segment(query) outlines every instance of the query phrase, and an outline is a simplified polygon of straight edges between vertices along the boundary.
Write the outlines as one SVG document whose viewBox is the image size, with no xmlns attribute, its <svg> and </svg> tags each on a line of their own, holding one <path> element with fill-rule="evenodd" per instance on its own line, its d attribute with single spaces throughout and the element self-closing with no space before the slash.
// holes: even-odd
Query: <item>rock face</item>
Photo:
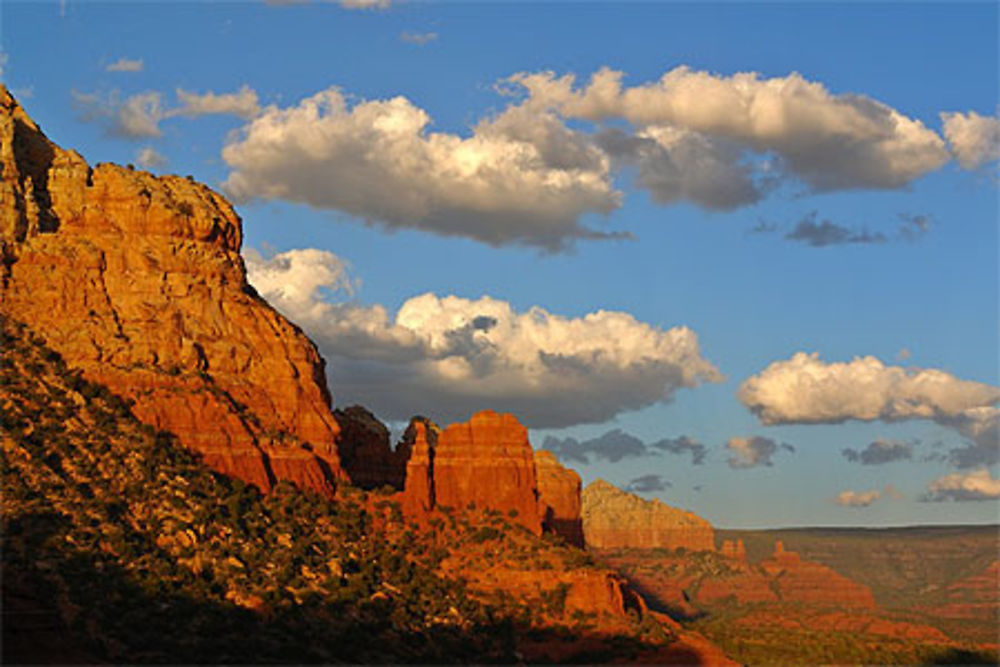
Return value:
<svg viewBox="0 0 1000 667">
<path fill-rule="evenodd" d="M 723 540 L 723 542 L 720 550 L 720 554 L 726 557 L 743 562 L 747 561 L 746 549 L 742 539 L 732 540 Z"/>
<path fill-rule="evenodd" d="M 428 419 L 413 418 L 404 434 L 402 445 L 410 452 L 406 467 L 403 500 L 403 510 L 409 517 L 421 518 L 434 509 L 436 499 L 434 491 L 434 455 L 440 429 Z"/>
<path fill-rule="evenodd" d="M 709 522 L 689 512 L 670 507 L 657 500 L 647 501 L 623 491 L 603 480 L 596 480 L 585 488 L 582 495 L 582 516 L 585 541 L 588 546 L 602 549 L 613 548 L 656 548 L 675 549 L 681 547 L 697 551 L 714 551 L 714 530 Z"/>
<path fill-rule="evenodd" d="M 410 453 L 409 447 L 404 445 L 393 449 L 390 444 L 390 434 L 388 428 L 369 411 L 361 406 L 352 406 L 342 410 L 335 410 L 334 415 L 341 429 L 338 451 L 341 465 L 353 485 L 365 489 L 372 489 L 383 486 L 388 486 L 400 491 L 404 488 L 407 464 Z"/>
<path fill-rule="evenodd" d="M 268 490 L 277 480 L 287 480 L 328 494 L 343 475 L 335 444 L 340 429 L 331 411 L 322 362 L 313 343 L 262 300 L 248 284 L 240 254 L 241 222 L 229 203 L 207 187 L 177 176 L 161 177 L 104 163 L 91 168 L 77 152 L 63 150 L 49 140 L 0 84 L 0 312 L 29 326 L 86 377 L 135 402 L 133 412 L 143 422 L 175 434 L 183 445 L 201 453 L 210 466 Z"/>
<path fill-rule="evenodd" d="M 581 479 L 577 473 L 561 465 L 553 453 L 543 450 L 536 450 L 533 455 L 538 486 L 538 497 L 543 530 L 562 536 L 570 544 L 582 548 L 584 544 L 583 526 L 581 512 Z"/>
<path fill-rule="evenodd" d="M 477 507 L 496 509 L 512 515 L 517 512 L 513 519 L 536 534 L 541 533 L 538 503 L 538 490 L 532 449 L 528 439 L 527 430 L 513 415 L 484 411 L 476 414 L 466 423 L 452 424 L 439 435 L 433 458 L 433 486 L 436 505 L 459 508 L 474 503 Z"/>
<path fill-rule="evenodd" d="M 844 607 L 867 608 L 874 608 L 876 604 L 870 588 L 843 576 L 822 564 L 802 559 L 797 553 L 785 551 L 782 542 L 778 539 L 773 555 L 760 563 L 761 568 L 772 577 L 778 593 L 783 601 Z"/>
</svg>

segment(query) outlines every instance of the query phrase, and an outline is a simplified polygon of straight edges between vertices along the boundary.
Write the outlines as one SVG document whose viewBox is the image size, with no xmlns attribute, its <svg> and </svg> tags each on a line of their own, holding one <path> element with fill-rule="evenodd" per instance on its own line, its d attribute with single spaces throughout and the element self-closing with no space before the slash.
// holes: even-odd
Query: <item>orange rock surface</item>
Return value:
<svg viewBox="0 0 1000 667">
<path fill-rule="evenodd" d="M 409 447 L 403 446 L 393 449 L 390 443 L 389 429 L 369 411 L 361 406 L 352 406 L 345 409 L 335 411 L 334 415 L 341 429 L 338 450 L 341 465 L 353 485 L 365 489 L 374 489 L 385 485 L 400 491 L 404 488 Z"/>
<path fill-rule="evenodd" d="M 489 508 L 509 513 L 516 512 L 515 520 L 536 534 L 541 534 L 541 521 L 539 517 L 537 485 L 533 454 L 526 429 L 513 415 L 483 411 L 474 415 L 469 422 L 450 425 L 439 435 L 434 455 L 433 470 L 435 505 L 460 508 L 472 503 L 481 508 Z"/>
<path fill-rule="evenodd" d="M 796 553 L 785 551 L 780 540 L 776 544 L 774 555 L 759 564 L 774 580 L 779 594 L 783 602 L 795 602 L 857 608 L 875 608 L 874 595 L 868 587 L 839 574 L 830 568 L 815 562 L 804 560 Z"/>
<path fill-rule="evenodd" d="M 436 443 L 440 431 L 431 421 L 414 418 L 411 422 L 403 438 L 403 442 L 409 452 L 406 469 L 405 486 L 402 500 L 403 510 L 410 517 L 421 519 L 435 507 L 434 478 L 433 466 Z"/>
<path fill-rule="evenodd" d="M 534 455 L 534 463 L 538 486 L 538 496 L 543 530 L 562 536 L 568 543 L 582 548 L 584 544 L 581 510 L 581 479 L 577 473 L 561 465 L 553 453 L 543 450 L 535 450 Z"/>
<path fill-rule="evenodd" d="M 142 421 L 175 434 L 184 446 L 202 453 L 209 465 L 268 490 L 275 481 L 286 479 L 328 494 L 342 473 L 335 445 L 340 430 L 331 412 L 322 361 L 314 345 L 299 330 L 270 307 L 248 285 L 240 253 L 242 223 L 228 202 L 209 188 L 178 176 L 162 177 L 109 164 L 90 167 L 80 155 L 51 143 L 11 96 L 0 85 L 0 256 L 0 312 L 27 324 L 84 376 L 135 402 L 134 413 Z"/>
<path fill-rule="evenodd" d="M 586 544 L 599 549 L 630 548 L 658 548 L 675 549 L 681 547 L 691 550 L 714 551 L 714 530 L 709 522 L 689 512 L 671 507 L 657 500 L 648 501 L 621 490 L 603 480 L 596 480 L 585 488 L 582 495 L 582 508 L 583 526 Z"/>
<path fill-rule="evenodd" d="M 736 560 L 746 562 L 747 558 L 745 546 L 742 539 L 734 540 L 724 540 L 720 549 L 720 554 L 726 557 Z"/>
</svg>

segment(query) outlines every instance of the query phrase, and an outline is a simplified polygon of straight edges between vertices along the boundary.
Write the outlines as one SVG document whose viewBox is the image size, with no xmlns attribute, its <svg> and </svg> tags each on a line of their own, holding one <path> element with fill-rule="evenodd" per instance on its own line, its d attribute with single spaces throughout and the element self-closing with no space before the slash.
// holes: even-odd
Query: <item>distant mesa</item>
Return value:
<svg viewBox="0 0 1000 667">
<path fill-rule="evenodd" d="M 683 548 L 694 551 L 715 551 L 714 530 L 708 521 L 690 512 L 671 507 L 657 500 L 645 500 L 622 490 L 599 478 L 585 488 L 582 495 L 582 510 L 584 537 L 587 545 L 601 549 L 631 548 L 652 549 L 656 548 L 669 549 Z"/>
</svg>

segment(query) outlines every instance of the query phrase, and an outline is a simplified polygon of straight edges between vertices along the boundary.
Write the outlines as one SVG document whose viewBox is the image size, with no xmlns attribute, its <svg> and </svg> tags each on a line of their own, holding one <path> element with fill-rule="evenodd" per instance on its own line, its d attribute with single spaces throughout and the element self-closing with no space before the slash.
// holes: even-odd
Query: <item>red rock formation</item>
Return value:
<svg viewBox="0 0 1000 667">
<path fill-rule="evenodd" d="M 403 497 L 403 510 L 408 516 L 421 519 L 435 507 L 434 478 L 434 461 L 435 449 L 440 431 L 430 420 L 415 418 L 410 422 L 400 447 L 405 446 L 409 452 L 406 470 L 405 487 Z"/>
<path fill-rule="evenodd" d="M 720 550 L 720 554 L 726 557 L 743 562 L 747 561 L 745 546 L 741 538 L 736 540 L 723 540 L 723 542 Z"/>
<path fill-rule="evenodd" d="M 360 406 L 353 406 L 333 412 L 341 429 L 338 451 L 341 465 L 354 486 L 365 489 L 373 489 L 387 485 L 400 491 L 404 488 L 409 447 L 403 445 L 395 450 L 391 447 L 389 430 L 368 410 Z"/>
<path fill-rule="evenodd" d="M 844 607 L 874 608 L 875 604 L 873 594 L 869 588 L 848 578 L 821 564 L 803 559 L 796 553 L 785 551 L 780 540 L 776 544 L 774 555 L 759 564 L 773 579 L 783 602 L 797 602 Z"/>
<path fill-rule="evenodd" d="M 582 515 L 586 545 L 597 548 L 658 548 L 675 549 L 681 547 L 691 550 L 714 551 L 714 530 L 709 522 L 691 513 L 668 506 L 657 500 L 647 501 L 623 491 L 603 480 L 596 480 L 585 489 L 582 495 Z"/>
<path fill-rule="evenodd" d="M 435 505 L 461 509 L 471 503 L 480 508 L 489 508 L 512 514 L 516 512 L 515 520 L 536 534 L 541 534 L 534 460 L 526 429 L 513 415 L 484 411 L 476 414 L 466 423 L 452 424 L 439 436 L 434 455 L 433 470 Z"/>
<path fill-rule="evenodd" d="M 543 530 L 562 536 L 570 544 L 582 548 L 584 544 L 581 511 L 581 479 L 577 473 L 561 465 L 553 453 L 543 450 L 536 450 L 533 455 L 538 486 L 538 494 Z"/>
<path fill-rule="evenodd" d="M 310 340 L 257 296 L 247 282 L 240 253 L 241 222 L 229 203 L 209 188 L 178 176 L 159 177 L 106 163 L 91 168 L 80 155 L 52 144 L 0 85 L 0 257 L 0 313 L 27 324 L 84 376 L 135 402 L 134 414 L 146 423 L 175 434 L 183 445 L 202 453 L 207 464 L 266 489 L 283 478 L 331 494 L 333 481 L 342 475 L 335 444 L 339 429 L 331 412 L 322 361 Z"/>
</svg>

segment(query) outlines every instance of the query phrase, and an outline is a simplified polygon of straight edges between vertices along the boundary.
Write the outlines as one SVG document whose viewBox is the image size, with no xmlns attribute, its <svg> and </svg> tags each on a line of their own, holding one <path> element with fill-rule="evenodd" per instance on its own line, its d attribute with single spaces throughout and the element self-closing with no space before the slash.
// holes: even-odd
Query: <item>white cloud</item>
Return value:
<svg viewBox="0 0 1000 667">
<path fill-rule="evenodd" d="M 913 419 L 929 419 L 953 429 L 971 441 L 968 446 L 952 450 L 951 461 L 960 468 L 995 463 L 1000 457 L 1000 410 L 995 406 L 1000 400 L 1000 388 L 979 382 L 963 380 L 941 370 L 888 366 L 872 356 L 856 358 L 850 362 L 825 363 L 817 355 L 798 352 L 791 359 L 774 362 L 758 374 L 745 380 L 738 391 L 738 398 L 765 424 L 812 423 L 837 423 L 852 419 L 864 421 L 882 420 L 888 422 Z"/>
<path fill-rule="evenodd" d="M 739 388 L 738 397 L 765 424 L 798 423 L 836 423 L 851 419 L 895 421 L 918 418 L 941 420 L 960 417 L 970 410 L 988 406 L 1000 401 L 1000 389 L 983 383 L 961 380 L 946 372 L 934 369 L 912 369 L 885 365 L 873 356 L 855 358 L 851 362 L 827 363 L 819 359 L 818 353 L 798 352 L 791 359 L 774 362 L 760 373 L 747 379 Z"/>
<path fill-rule="evenodd" d="M 160 92 L 149 91 L 133 95 L 123 99 L 119 90 L 115 89 L 103 96 L 95 93 L 72 92 L 73 101 L 84 121 L 98 121 L 106 124 L 108 133 L 113 136 L 129 139 L 156 138 L 163 135 L 159 124 L 166 116 Z"/>
<path fill-rule="evenodd" d="M 606 420 L 621 412 L 669 400 L 677 390 L 723 379 L 715 367 L 701 356 L 696 334 L 684 326 L 665 330 L 640 322 L 625 312 L 600 311 L 576 318 L 558 316 L 538 307 L 519 313 L 507 302 L 485 296 L 475 300 L 427 293 L 407 300 L 391 319 L 386 308 L 333 300 L 331 291 L 351 286 L 343 262 L 331 253 L 318 250 L 291 250 L 266 260 L 250 250 L 245 256 L 250 280 L 262 295 L 315 339 L 328 362 L 332 389 L 338 403 L 364 403 L 384 419 L 404 420 L 414 414 L 426 414 L 444 422 L 465 419 L 473 412 L 487 407 L 516 413 L 530 427 L 543 428 Z"/>
<path fill-rule="evenodd" d="M 118 60 L 108 65 L 105 69 L 109 72 L 125 72 L 134 73 L 143 71 L 144 64 L 142 59 L 130 59 L 122 57 Z"/>
<path fill-rule="evenodd" d="M 114 119 L 111 128 L 112 134 L 128 138 L 150 138 L 162 136 L 159 124 L 164 116 L 161 95 L 156 92 L 147 92 L 128 97 L 114 112 Z"/>
<path fill-rule="evenodd" d="M 974 169 L 985 163 L 1000 159 L 1000 117 L 992 116 L 982 116 L 975 112 L 971 111 L 967 113 L 941 113 L 944 134 L 956 159 L 964 169 Z"/>
<path fill-rule="evenodd" d="M 340 0 L 341 7 L 348 9 L 355 9 L 370 10 L 374 9 L 383 10 L 388 9 L 391 5 L 391 0 Z"/>
<path fill-rule="evenodd" d="M 176 89 L 176 95 L 181 104 L 179 108 L 172 110 L 170 115 L 177 115 L 189 117 L 211 114 L 231 114 L 246 119 L 253 118 L 260 110 L 257 93 L 246 84 L 235 93 L 217 94 L 211 91 L 201 95 L 180 89 Z"/>
<path fill-rule="evenodd" d="M 140 149 L 136 155 L 136 162 L 141 166 L 150 169 L 161 168 L 167 164 L 167 159 L 153 148 L 149 146 Z"/>
<path fill-rule="evenodd" d="M 845 490 L 840 493 L 832 500 L 835 504 L 846 507 L 867 507 L 883 496 L 879 490 L 873 490 L 862 492 L 850 490 Z"/>
<path fill-rule="evenodd" d="M 235 93 L 225 94 L 208 93 L 200 95 L 177 89 L 176 94 L 182 106 L 167 108 L 160 92 L 148 91 L 124 97 L 119 89 L 114 89 L 105 95 L 72 91 L 74 103 L 85 121 L 98 121 L 106 124 L 109 135 L 130 139 L 156 138 L 162 136 L 161 121 L 179 116 L 191 118 L 206 114 L 231 114 L 246 118 L 253 116 L 259 109 L 256 92 L 245 86 Z"/>
<path fill-rule="evenodd" d="M 598 121 L 623 118 L 639 128 L 659 127 L 700 133 L 714 140 L 729 140 L 758 155 L 773 154 L 779 158 L 780 166 L 819 191 L 852 188 L 898 188 L 943 165 L 949 157 L 941 137 L 921 123 L 876 100 L 857 94 L 833 94 L 820 83 L 809 81 L 796 72 L 784 77 L 764 78 L 751 71 L 722 76 L 681 66 L 666 73 L 657 81 L 632 87 L 623 86 L 623 72 L 604 68 L 595 73 L 585 86 L 577 87 L 574 74 L 557 77 L 553 72 L 517 73 L 502 83 L 508 91 L 526 90 L 528 105 L 555 109 L 568 117 Z"/>
<path fill-rule="evenodd" d="M 732 454 L 728 460 L 728 465 L 732 468 L 737 469 L 764 466 L 773 467 L 773 456 L 781 450 L 795 451 L 794 447 L 786 443 L 779 443 L 769 438 L 753 436 L 748 438 L 736 437 L 730 439 L 727 444 L 727 448 Z"/>
<path fill-rule="evenodd" d="M 1000 499 L 1000 479 L 992 477 L 988 470 L 984 468 L 967 473 L 952 473 L 941 477 L 931 482 L 928 486 L 928 492 L 920 499 L 926 501 L 944 501 L 948 500 L 959 501 L 993 500 Z"/>
<path fill-rule="evenodd" d="M 413 44 L 419 46 L 423 46 L 438 39 L 439 35 L 435 32 L 415 33 L 409 31 L 405 31 L 400 34 L 400 40 L 406 43 Z"/>
<path fill-rule="evenodd" d="M 351 107 L 337 88 L 330 88 L 285 109 L 270 106 L 244 128 L 242 136 L 226 145 L 222 156 L 232 169 L 223 187 L 239 200 L 280 198 L 326 209 L 337 209 L 391 229 L 416 228 L 444 235 L 467 237 L 491 244 L 518 243 L 556 249 L 575 239 L 608 236 L 582 225 L 580 218 L 589 213 L 607 214 L 620 205 L 620 195 L 611 184 L 608 158 L 583 135 L 567 128 L 554 114 L 515 108 L 479 123 L 469 138 L 446 133 L 427 133 L 430 116 L 405 98 L 359 102 Z"/>
</svg>

